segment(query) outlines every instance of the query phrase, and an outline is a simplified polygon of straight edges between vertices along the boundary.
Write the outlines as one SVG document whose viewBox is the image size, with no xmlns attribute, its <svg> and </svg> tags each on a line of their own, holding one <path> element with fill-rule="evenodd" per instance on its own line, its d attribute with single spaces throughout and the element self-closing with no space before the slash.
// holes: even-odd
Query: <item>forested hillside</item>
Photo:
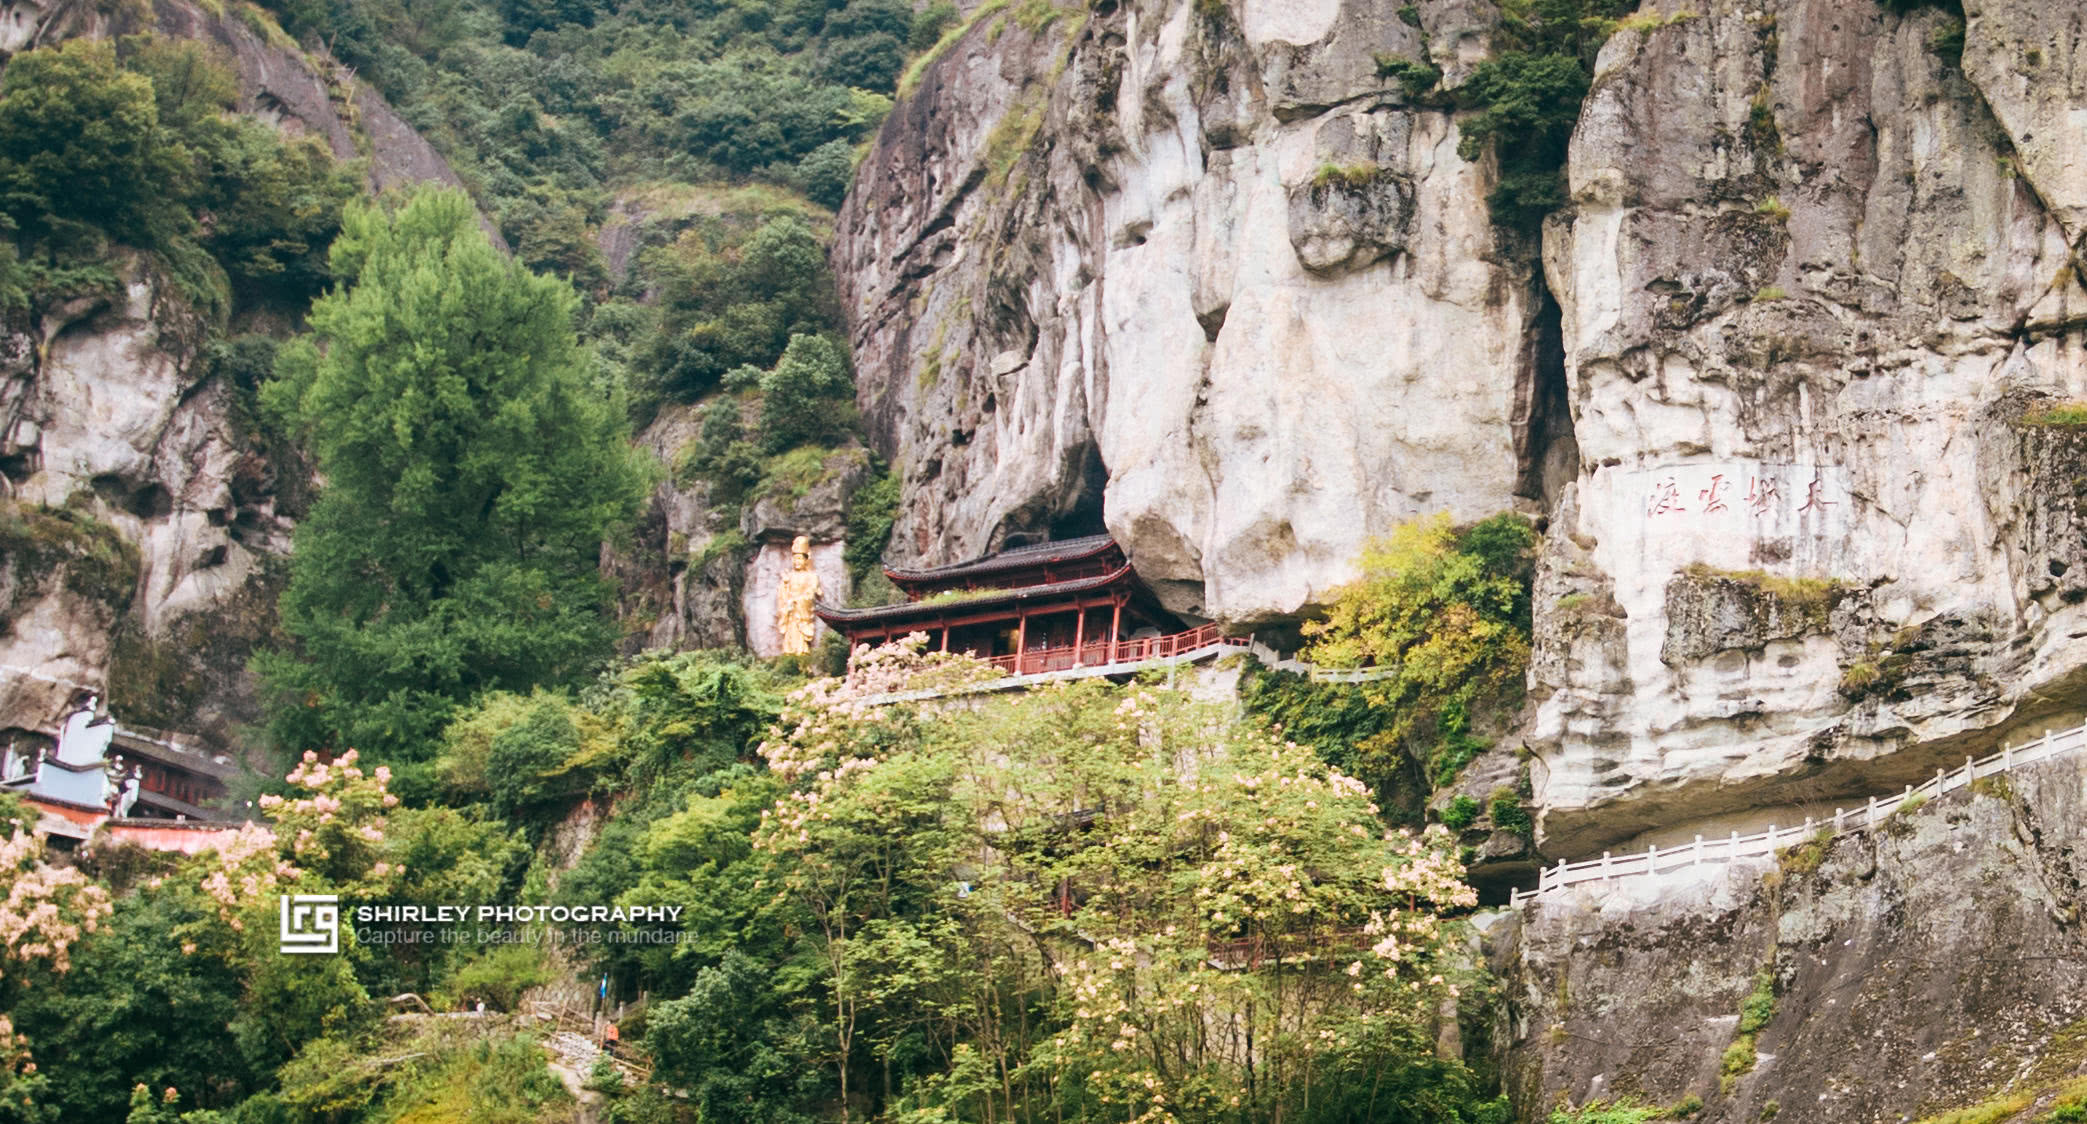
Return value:
<svg viewBox="0 0 2087 1124">
<path fill-rule="evenodd" d="M 2087 168 L 2072 153 L 2087 94 L 2078 13 L 2023 0 L 363 0 L 11 0 L 0 17 L 0 1124 L 1649 1124 L 2061 1124 L 2086 1118 L 2087 844 Z"/>
</svg>

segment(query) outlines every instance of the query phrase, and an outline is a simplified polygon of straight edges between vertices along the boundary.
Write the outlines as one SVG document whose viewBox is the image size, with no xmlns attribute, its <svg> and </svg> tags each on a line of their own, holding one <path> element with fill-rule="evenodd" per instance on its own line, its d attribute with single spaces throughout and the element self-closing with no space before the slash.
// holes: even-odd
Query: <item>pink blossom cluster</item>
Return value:
<svg viewBox="0 0 2087 1124">
<path fill-rule="evenodd" d="M 360 754 L 351 748 L 332 762 L 323 761 L 310 750 L 284 779 L 305 791 L 287 798 L 273 795 L 263 796 L 259 804 L 275 818 L 280 834 L 290 839 L 290 858 L 309 864 L 366 857 L 383 839 L 383 814 L 399 802 L 387 789 L 392 774 L 388 766 L 379 765 L 367 775 L 357 763 Z"/>
<path fill-rule="evenodd" d="M 856 757 L 842 762 L 834 768 L 820 771 L 812 788 L 785 793 L 771 809 L 763 809 L 761 827 L 754 837 L 753 845 L 756 849 L 776 851 L 787 850 L 810 843 L 810 826 L 816 820 L 832 820 L 832 798 L 855 777 L 868 772 L 879 764 L 881 759 L 873 757 Z"/>
<path fill-rule="evenodd" d="M 271 901 L 282 889 L 321 867 L 333 882 L 369 875 L 381 880 L 402 874 L 404 868 L 375 859 L 384 841 L 385 812 L 399 803 L 387 790 L 392 771 L 384 765 L 366 772 L 357 764 L 360 755 L 352 749 L 329 762 L 308 750 L 284 778 L 299 791 L 289 796 L 264 795 L 259 806 L 274 818 L 273 828 L 248 824 L 210 856 L 200 886 L 233 930 L 245 929 L 244 913 Z"/>
<path fill-rule="evenodd" d="M 848 724 L 873 717 L 878 707 L 873 700 L 896 693 L 960 686 L 1003 676 L 1007 673 L 967 654 L 925 650 L 929 636 L 919 631 L 879 646 L 859 645 L 852 652 L 847 673 L 843 677 L 818 679 L 792 692 L 777 720 L 758 749 L 774 771 L 790 780 L 813 772 L 837 759 L 841 752 L 839 736 Z"/>
<path fill-rule="evenodd" d="M 238 914 L 249 905 L 276 894 L 281 884 L 294 881 L 302 872 L 277 853 L 278 841 L 274 832 L 249 822 L 207 858 L 208 869 L 199 886 L 216 906 L 219 914 L 234 930 L 244 930 L 244 923 Z"/>
<path fill-rule="evenodd" d="M 0 901 L 0 965 L 8 961 L 25 964 L 43 962 L 61 974 L 70 969 L 69 949 L 114 911 L 107 892 L 74 869 L 53 867 L 43 861 L 43 843 L 37 838 L 17 828 L 10 839 L 0 844 L 0 880 L 5 880 L 5 899 Z"/>
</svg>

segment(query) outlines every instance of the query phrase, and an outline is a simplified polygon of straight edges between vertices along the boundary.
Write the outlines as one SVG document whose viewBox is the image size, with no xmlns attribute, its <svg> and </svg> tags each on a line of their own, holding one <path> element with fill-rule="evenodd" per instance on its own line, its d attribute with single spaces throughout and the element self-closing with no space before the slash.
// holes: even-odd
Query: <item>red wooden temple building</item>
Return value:
<svg viewBox="0 0 2087 1124">
<path fill-rule="evenodd" d="M 1138 580 L 1123 550 L 1107 534 L 1020 547 L 950 566 L 917 570 L 886 567 L 884 572 L 909 600 L 875 608 L 845 609 L 819 604 L 816 614 L 853 644 L 880 644 L 918 631 L 929 635 L 931 649 L 970 653 L 1018 675 L 1137 662 L 1182 654 L 1221 641 L 1215 625 L 1186 630 Z"/>
</svg>

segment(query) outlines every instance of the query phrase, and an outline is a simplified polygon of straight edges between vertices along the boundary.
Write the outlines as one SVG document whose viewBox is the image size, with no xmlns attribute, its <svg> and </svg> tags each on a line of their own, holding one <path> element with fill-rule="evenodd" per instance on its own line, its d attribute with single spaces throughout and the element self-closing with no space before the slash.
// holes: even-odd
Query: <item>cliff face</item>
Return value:
<svg viewBox="0 0 2087 1124">
<path fill-rule="evenodd" d="M 304 493 L 306 467 L 272 447 L 253 424 L 250 404 L 202 352 L 208 331 L 169 280 L 133 254 L 115 263 L 124 285 L 120 299 L 78 301 L 26 322 L 0 323 L 0 472 L 9 504 L 0 572 L 0 727 L 49 728 L 79 688 L 109 686 L 123 718 L 221 735 L 254 716 L 245 658 L 271 632 L 291 525 Z M 158 3 L 149 22 L 159 33 L 211 42 L 239 78 L 239 108 L 293 134 L 318 134 L 341 160 L 367 157 L 373 189 L 424 181 L 458 183 L 450 167 L 369 88 L 256 30 L 257 25 L 177 0 Z M 20 0 L 0 7 L 0 56 L 84 35 L 106 36 L 122 30 L 92 4 Z"/>
<path fill-rule="evenodd" d="M 1507 1025 L 1502 1032 L 1509 1089 L 1524 1108 L 1632 1096 L 1647 1104 L 1672 1105 L 1694 1094 L 1707 1124 L 1777 1121 L 1885 1124 L 1982 1103 L 1995 1110 L 1976 1119 L 2009 1122 L 2039 1119 L 2087 1060 L 2087 980 L 2081 941 L 2083 812 L 2087 767 L 2078 756 L 2028 767 L 1888 819 L 1881 828 L 1730 868 L 1718 863 L 1650 880 L 1583 884 L 1502 919 L 1487 940 L 1505 991 Z M 1741 1016 L 1753 996 L 1760 1026 L 1749 1025 L 1751 1056 L 1727 1054 L 1742 1035 Z"/>
<path fill-rule="evenodd" d="M 1572 406 L 1584 467 L 1551 530 L 1534 686 L 1545 835 L 1558 853 L 1576 853 L 1695 815 L 1889 789 L 2071 704 L 2084 662 L 2078 483 L 2086 451 L 2075 428 L 2038 424 L 2039 407 L 2087 393 L 2081 338 L 2087 303 L 2076 258 L 2083 191 L 2059 104 L 2079 108 L 2077 16 L 2032 3 L 1969 5 L 1961 70 L 1937 52 L 1950 20 L 1937 10 L 1894 16 L 1869 0 L 1783 0 L 1763 6 L 1722 3 L 1649 31 L 1621 31 L 1607 44 L 1571 150 L 1572 207 L 1545 231 L 1545 274 L 1562 307 Z"/>
<path fill-rule="evenodd" d="M 842 212 L 835 257 L 857 346 L 862 406 L 906 484 L 894 555 L 945 558 L 983 550 L 1008 534 L 1105 523 L 1177 610 L 1247 624 L 1296 613 L 1346 576 L 1362 540 L 1415 513 L 1447 509 L 1466 519 L 1513 507 L 1548 515 L 1526 736 L 1546 850 L 1575 858 L 1651 830 L 1895 787 L 2013 731 L 2060 718 L 2084 665 L 2080 430 L 2046 422 L 2048 406 L 2087 394 L 2087 298 L 2075 256 L 2087 187 L 2070 123 L 2085 107 L 2077 12 L 2024 1 L 1967 4 L 1958 61 L 1954 18 L 1934 8 L 1898 15 L 1872 0 L 1649 3 L 1606 42 L 1570 149 L 1570 200 L 1535 241 L 1489 222 L 1490 167 L 1457 158 L 1458 118 L 1438 95 L 1417 106 L 1388 74 L 1425 59 L 1452 93 L 1491 48 L 1489 4 L 1107 3 L 1045 21 L 986 10 L 892 116 Z"/>
<path fill-rule="evenodd" d="M 951 560 L 999 545 L 1009 534 L 1110 530 L 1133 552 L 1141 575 L 1179 612 L 1245 622 L 1294 613 L 1341 580 L 1365 539 L 1416 513 L 1447 508 L 1466 518 L 1539 501 L 1574 464 L 1556 370 L 1547 381 L 1542 344 L 1550 318 L 1530 247 L 1500 243 L 1486 216 L 1486 171 L 1459 158 L 1451 114 L 1412 104 L 1378 59 L 1439 59 L 1453 86 L 1485 48 L 1493 9 L 1463 0 L 1332 0 L 1216 6 L 1182 1 L 1055 11 L 1046 19 L 989 5 L 892 115 L 839 216 L 834 260 L 853 334 L 861 401 L 875 441 L 903 473 L 905 498 L 891 553 L 899 562 Z"/>
<path fill-rule="evenodd" d="M 192 696 L 165 702 L 189 712 L 135 715 L 132 721 L 187 719 L 211 726 L 239 718 L 244 651 L 217 651 L 224 643 L 257 639 L 273 616 L 274 560 L 288 550 L 288 525 L 277 505 L 284 482 L 227 381 L 209 376 L 197 352 L 203 329 L 167 280 L 135 258 L 122 268 L 126 289 L 118 301 L 83 301 L 55 311 L 5 341 L 8 361 L 0 366 L 0 461 L 11 502 L 7 628 L 0 640 L 0 710 L 6 724 L 39 729 L 61 714 L 74 688 L 107 683 L 113 662 L 127 660 L 129 686 Z M 37 566 L 36 545 L 43 546 L 63 581 L 26 581 Z M 40 507 L 65 511 L 64 521 L 39 512 Z M 77 580 L 91 568 L 95 581 Z"/>
</svg>

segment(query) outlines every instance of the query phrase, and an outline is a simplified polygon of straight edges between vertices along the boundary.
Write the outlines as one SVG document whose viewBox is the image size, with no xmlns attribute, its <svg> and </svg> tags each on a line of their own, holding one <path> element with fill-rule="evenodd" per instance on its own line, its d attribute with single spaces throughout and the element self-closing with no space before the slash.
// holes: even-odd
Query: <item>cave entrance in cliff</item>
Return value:
<svg viewBox="0 0 2087 1124">
<path fill-rule="evenodd" d="M 1578 477 L 1579 454 L 1570 403 L 1560 306 L 1539 280 L 1537 287 L 1539 306 L 1528 330 L 1514 424 L 1517 465 L 1516 496 L 1539 502 L 1547 513 L 1554 508 L 1565 486 Z"/>
<path fill-rule="evenodd" d="M 1094 444 L 1090 442 L 1082 450 L 1076 475 L 1077 484 L 1073 490 L 1070 505 L 1062 508 L 1049 522 L 1047 529 L 1049 540 L 1060 541 L 1108 533 L 1104 518 L 1104 495 L 1109 477 L 1108 469 Z"/>
</svg>

